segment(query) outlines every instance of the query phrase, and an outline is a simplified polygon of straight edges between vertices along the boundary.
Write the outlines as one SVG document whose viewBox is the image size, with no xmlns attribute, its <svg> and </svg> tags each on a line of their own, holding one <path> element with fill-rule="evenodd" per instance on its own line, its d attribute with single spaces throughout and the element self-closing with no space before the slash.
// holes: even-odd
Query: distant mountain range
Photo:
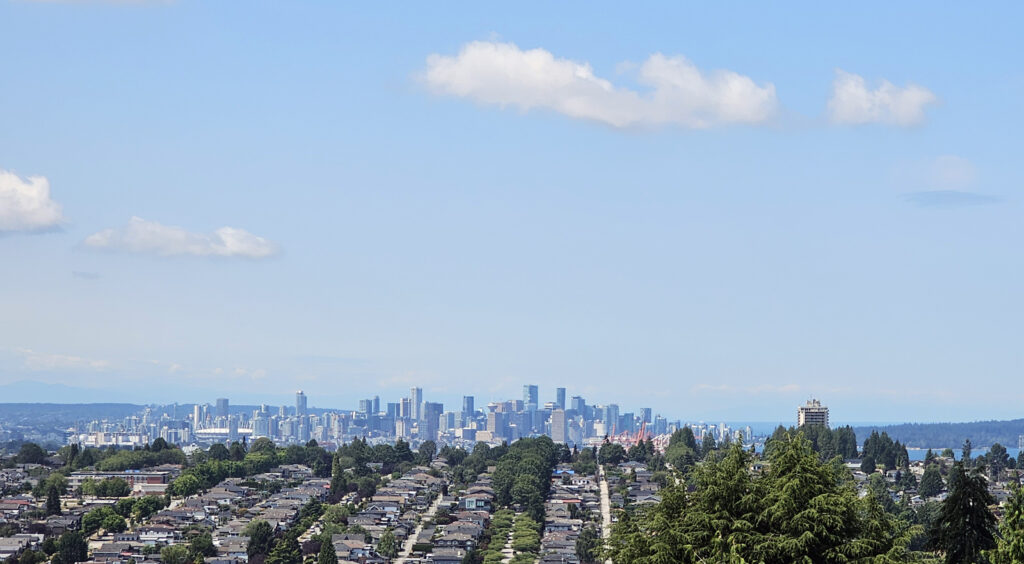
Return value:
<svg viewBox="0 0 1024 564">
<path fill-rule="evenodd" d="M 27 381 L 19 381 L 11 383 L 0 385 L 0 402 L 5 403 L 15 402 L 22 403 L 132 403 L 129 399 L 130 394 L 116 390 L 76 387 L 67 385 Z"/>
</svg>

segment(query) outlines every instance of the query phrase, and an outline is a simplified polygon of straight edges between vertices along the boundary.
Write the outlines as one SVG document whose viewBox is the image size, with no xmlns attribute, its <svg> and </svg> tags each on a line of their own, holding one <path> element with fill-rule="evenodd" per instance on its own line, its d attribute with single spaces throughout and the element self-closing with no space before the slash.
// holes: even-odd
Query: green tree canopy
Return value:
<svg viewBox="0 0 1024 564">
<path fill-rule="evenodd" d="M 886 515 L 873 496 L 859 499 L 843 466 L 821 462 L 808 441 L 801 435 L 787 435 L 775 438 L 768 472 L 762 475 L 751 472 L 753 459 L 739 444 L 733 445 L 720 460 L 712 460 L 697 467 L 693 492 L 684 486 L 671 486 L 661 491 L 662 502 L 630 519 L 626 515 L 613 530 L 609 555 L 613 561 L 643 564 L 715 562 L 722 563 L 762 562 L 768 564 L 851 562 L 875 558 L 903 561 L 910 538 L 908 528 L 899 524 L 895 517 Z"/>
<path fill-rule="evenodd" d="M 188 560 L 188 551 L 187 547 L 181 544 L 162 547 L 160 551 L 161 560 L 163 564 L 187 564 Z"/>
<path fill-rule="evenodd" d="M 247 552 L 250 559 L 257 555 L 263 555 L 265 556 L 269 554 L 273 544 L 274 530 L 266 520 L 258 519 L 250 522 L 244 530 L 244 534 L 249 537 Z"/>
<path fill-rule="evenodd" d="M 387 529 L 381 536 L 378 542 L 377 551 L 380 555 L 386 558 L 395 558 L 398 554 L 398 548 L 396 539 L 391 529 Z"/>
<path fill-rule="evenodd" d="M 35 443 L 27 442 L 22 444 L 16 458 L 17 462 L 24 464 L 28 463 L 37 464 L 41 464 L 45 462 L 47 457 L 47 452 Z"/>
<path fill-rule="evenodd" d="M 260 437 L 253 442 L 250 448 L 249 452 L 265 453 L 276 454 L 276 446 L 272 440 L 266 437 Z"/>
<path fill-rule="evenodd" d="M 227 460 L 230 458 L 230 454 L 226 446 L 220 443 L 216 443 L 211 445 L 207 453 L 208 457 L 212 460 Z"/>
<path fill-rule="evenodd" d="M 62 492 L 56 484 L 52 484 L 49 488 L 47 493 L 46 510 L 47 515 L 60 515 L 62 511 L 61 501 L 60 497 Z"/>
<path fill-rule="evenodd" d="M 331 542 L 329 538 L 321 542 L 321 547 L 318 554 L 317 564 L 338 564 L 338 558 L 332 542 Z"/>
<path fill-rule="evenodd" d="M 978 562 L 983 552 L 996 547 L 996 518 L 987 507 L 996 501 L 988 491 L 987 481 L 979 468 L 967 473 L 963 462 L 957 462 L 952 468 L 949 479 L 949 496 L 943 501 L 940 514 L 929 532 L 931 547 L 943 553 L 947 564 Z"/>
<path fill-rule="evenodd" d="M 1012 492 L 1004 509 L 1004 516 L 999 528 L 999 538 L 996 549 L 989 554 L 992 564 L 1018 564 L 1024 561 L 1024 489 L 1015 484 L 1011 486 Z"/>
<path fill-rule="evenodd" d="M 617 464 L 626 460 L 626 451 L 621 445 L 614 443 L 606 442 L 601 447 L 598 455 L 598 459 L 601 464 Z"/>
<path fill-rule="evenodd" d="M 60 564 L 71 564 L 88 560 L 88 548 L 87 543 L 82 534 L 77 531 L 68 531 L 61 535 L 56 544 L 57 551 L 55 558 L 59 558 Z"/>
<path fill-rule="evenodd" d="M 189 557 L 193 560 L 207 556 L 214 556 L 218 553 L 216 547 L 212 541 L 212 536 L 210 532 L 203 532 L 192 539 L 189 543 Z"/>
<path fill-rule="evenodd" d="M 942 490 L 944 485 L 940 470 L 936 464 L 927 466 L 918 487 L 918 493 L 924 498 L 932 497 L 939 494 Z"/>
</svg>

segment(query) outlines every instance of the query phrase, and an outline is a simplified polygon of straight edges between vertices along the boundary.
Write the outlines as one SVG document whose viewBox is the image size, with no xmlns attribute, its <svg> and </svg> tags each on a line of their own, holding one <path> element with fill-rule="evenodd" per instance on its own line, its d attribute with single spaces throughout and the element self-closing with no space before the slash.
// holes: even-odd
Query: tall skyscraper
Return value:
<svg viewBox="0 0 1024 564">
<path fill-rule="evenodd" d="M 642 422 L 650 424 L 652 421 L 652 408 L 641 408 L 641 416 Z"/>
<path fill-rule="evenodd" d="M 226 398 L 218 398 L 216 401 L 215 417 L 228 417 L 229 413 L 229 400 Z"/>
<path fill-rule="evenodd" d="M 474 396 L 463 396 L 463 402 L 462 413 L 464 419 L 472 417 L 475 413 Z"/>
<path fill-rule="evenodd" d="M 557 444 L 564 444 L 568 441 L 566 436 L 567 432 L 565 411 L 561 409 L 557 409 L 551 412 L 551 439 Z"/>
<path fill-rule="evenodd" d="M 586 404 L 584 398 L 580 396 L 572 396 L 570 403 L 570 408 L 578 413 L 577 415 L 586 417 Z"/>
<path fill-rule="evenodd" d="M 668 426 L 667 421 L 663 416 L 657 415 L 654 420 L 654 428 L 653 433 L 657 435 L 667 434 Z"/>
<path fill-rule="evenodd" d="M 623 430 L 618 428 L 619 410 L 619 406 L 616 404 L 608 404 L 604 409 L 603 420 L 606 426 L 607 431 L 606 432 L 610 434 L 618 434 Z"/>
<path fill-rule="evenodd" d="M 443 403 L 425 402 L 423 410 L 423 417 L 419 424 L 420 432 L 419 438 L 423 440 L 437 440 L 438 429 L 440 418 L 443 412 Z"/>
<path fill-rule="evenodd" d="M 193 430 L 199 429 L 201 420 L 201 407 L 199 404 L 195 404 L 193 410 L 192 425 L 193 423 Z"/>
<path fill-rule="evenodd" d="M 307 415 L 307 398 L 303 391 L 299 390 L 296 394 L 296 415 L 299 417 L 303 417 Z"/>
<path fill-rule="evenodd" d="M 565 410 L 566 406 L 565 400 L 566 398 L 566 390 L 564 387 L 556 388 L 556 402 L 558 409 Z"/>
<path fill-rule="evenodd" d="M 798 407 L 798 426 L 811 425 L 821 425 L 827 427 L 829 426 L 829 411 L 827 406 L 823 406 L 819 400 L 815 399 L 811 399 L 803 406 Z"/>
<path fill-rule="evenodd" d="M 365 399 L 359 401 L 359 411 L 365 415 L 370 415 L 373 409 L 373 399 Z"/>
<path fill-rule="evenodd" d="M 496 438 L 505 438 L 505 424 L 504 413 L 495 411 L 487 414 L 487 430 Z"/>
<path fill-rule="evenodd" d="M 536 410 L 539 404 L 539 393 L 537 385 L 524 385 L 523 390 L 523 401 L 525 409 L 529 411 Z"/>
<path fill-rule="evenodd" d="M 411 388 L 410 403 L 411 412 L 410 417 L 414 420 L 420 420 L 422 417 L 422 408 L 423 398 L 422 389 L 417 387 Z"/>
<path fill-rule="evenodd" d="M 379 396 L 374 396 L 373 401 L 372 409 L 372 413 L 376 415 L 380 413 L 380 400 Z"/>
</svg>

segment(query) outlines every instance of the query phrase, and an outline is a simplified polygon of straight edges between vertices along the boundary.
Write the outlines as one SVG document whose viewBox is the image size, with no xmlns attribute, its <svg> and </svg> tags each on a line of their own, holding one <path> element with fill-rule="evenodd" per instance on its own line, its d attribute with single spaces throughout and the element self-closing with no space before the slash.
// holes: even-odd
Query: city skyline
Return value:
<svg viewBox="0 0 1024 564">
<path fill-rule="evenodd" d="M 1016 418 L 1023 398 L 1020 276 L 1021 175 L 1016 148 L 1021 112 L 1019 4 L 1000 3 L 998 20 L 965 6 L 872 4 L 855 15 L 834 6 L 660 6 L 652 13 L 623 5 L 588 12 L 571 5 L 368 6 L 169 2 L 2 2 L 0 50 L 19 55 L 1 60 L 0 135 L 0 395 L 6 401 L 41 401 L 58 396 L 139 402 L 229 397 L 248 403 L 302 391 L 338 407 L 415 387 L 451 406 L 463 395 L 520 398 L 524 381 L 537 383 L 548 400 L 556 388 L 704 420 L 790 420 L 793 406 L 818 396 L 851 421 L 963 421 Z"/>
<path fill-rule="evenodd" d="M 88 447 L 141 448 L 158 437 L 171 444 L 205 446 L 215 443 L 230 444 L 265 438 L 285 444 L 304 445 L 312 441 L 332 449 L 357 440 L 380 445 L 403 439 L 415 447 L 426 441 L 472 449 L 479 442 L 494 446 L 547 435 L 556 443 L 579 448 L 600 446 L 609 440 L 627 447 L 649 441 L 653 448 L 664 449 L 673 433 L 687 427 L 699 441 L 711 436 L 717 442 L 743 441 L 751 445 L 762 443 L 777 425 L 753 425 L 741 423 L 736 428 L 725 422 L 690 421 L 666 417 L 648 407 L 634 409 L 614 403 L 595 403 L 574 395 L 570 406 L 562 406 L 557 400 L 538 403 L 538 385 L 523 385 L 523 398 L 489 402 L 476 410 L 474 396 L 463 396 L 462 405 L 448 406 L 424 397 L 422 388 L 412 387 L 406 397 L 382 400 L 379 396 L 359 400 L 358 409 L 309 409 L 304 391 L 295 392 L 295 406 L 263 404 L 256 406 L 232 404 L 230 398 L 218 398 L 212 403 L 146 406 L 124 418 L 102 416 L 78 420 L 63 430 L 67 443 Z M 825 415 L 822 421 L 804 421 L 802 414 L 798 424 L 828 426 L 828 408 L 815 399 L 815 404 Z M 54 428 L 30 431 L 46 437 Z M 556 397 L 564 397 L 565 388 L 559 388 Z"/>
</svg>

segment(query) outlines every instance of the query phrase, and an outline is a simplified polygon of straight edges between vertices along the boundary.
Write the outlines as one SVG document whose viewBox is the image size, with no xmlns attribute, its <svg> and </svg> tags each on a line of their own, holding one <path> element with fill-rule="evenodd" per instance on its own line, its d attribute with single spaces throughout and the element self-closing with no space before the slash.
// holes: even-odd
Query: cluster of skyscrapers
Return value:
<svg viewBox="0 0 1024 564">
<path fill-rule="evenodd" d="M 401 438 L 416 444 L 426 440 L 466 446 L 478 442 L 498 443 L 548 434 L 556 443 L 580 446 L 599 444 L 606 439 L 628 442 L 650 438 L 660 443 L 668 440 L 669 435 L 684 424 L 678 420 L 670 421 L 648 408 L 625 412 L 615 403 L 591 405 L 581 396 L 567 396 L 565 387 L 556 388 L 553 401 L 540 402 L 540 387 L 529 384 L 523 386 L 522 398 L 490 403 L 478 410 L 474 396 L 463 396 L 460 409 L 446 410 L 442 402 L 425 401 L 422 388 L 412 387 L 408 396 L 393 402 L 382 403 L 379 396 L 358 400 L 358 410 L 352 411 L 309 409 L 307 396 L 301 391 L 296 393 L 294 406 L 231 407 L 228 398 L 219 398 L 212 404 L 195 404 L 188 413 L 179 413 L 178 407 L 155 418 L 147 408 L 140 422 L 133 418 L 120 423 L 95 422 L 75 433 L 73 441 L 100 446 L 142 444 L 159 436 L 178 444 L 245 441 L 264 436 L 283 444 L 305 443 L 311 440 L 324 444 L 341 444 L 358 437 L 374 442 L 388 442 Z M 718 425 L 700 423 L 689 425 L 697 437 L 712 436 L 717 440 L 739 437 L 739 431 L 722 424 Z M 743 436 L 751 438 L 749 426 Z"/>
</svg>

